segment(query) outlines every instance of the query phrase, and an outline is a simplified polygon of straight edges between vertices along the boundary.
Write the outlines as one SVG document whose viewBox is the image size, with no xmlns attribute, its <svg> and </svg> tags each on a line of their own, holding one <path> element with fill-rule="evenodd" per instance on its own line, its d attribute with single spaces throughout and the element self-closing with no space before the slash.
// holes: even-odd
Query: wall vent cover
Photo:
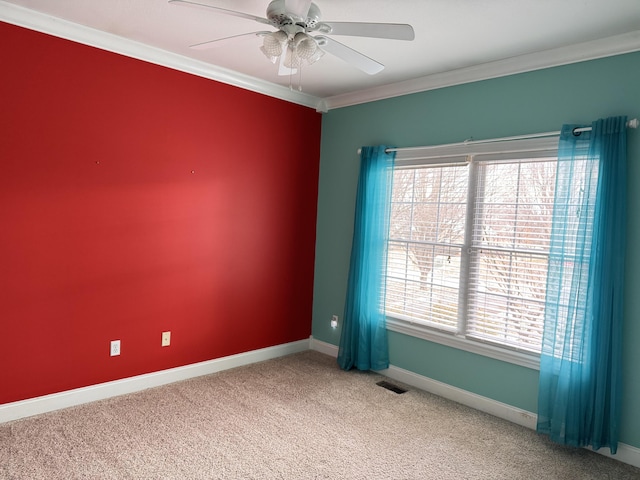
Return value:
<svg viewBox="0 0 640 480">
<path fill-rule="evenodd" d="M 375 384 L 389 390 L 398 394 L 402 394 L 408 391 L 389 382 L 385 381 L 380 381 Z"/>
</svg>

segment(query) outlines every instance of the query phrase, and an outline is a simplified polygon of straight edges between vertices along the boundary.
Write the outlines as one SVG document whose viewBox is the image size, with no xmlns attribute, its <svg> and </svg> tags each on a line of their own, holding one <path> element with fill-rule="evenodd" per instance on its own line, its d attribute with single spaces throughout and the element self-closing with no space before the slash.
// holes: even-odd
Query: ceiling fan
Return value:
<svg viewBox="0 0 640 480">
<path fill-rule="evenodd" d="M 310 0 L 273 0 L 268 5 L 265 18 L 237 11 L 222 8 L 191 0 L 167 0 L 171 3 L 204 8 L 219 13 L 243 18 L 274 27 L 277 31 L 260 31 L 250 32 L 191 45 L 195 49 L 205 49 L 213 47 L 218 41 L 249 35 L 256 35 L 264 38 L 261 50 L 272 63 L 279 63 L 278 75 L 292 75 L 304 65 L 315 63 L 327 52 L 341 59 L 368 74 L 372 75 L 384 70 L 384 65 L 369 57 L 333 39 L 329 35 L 338 35 L 403 40 L 412 41 L 415 37 L 413 27 L 407 24 L 321 21 L 321 13 L 317 5 Z"/>
</svg>

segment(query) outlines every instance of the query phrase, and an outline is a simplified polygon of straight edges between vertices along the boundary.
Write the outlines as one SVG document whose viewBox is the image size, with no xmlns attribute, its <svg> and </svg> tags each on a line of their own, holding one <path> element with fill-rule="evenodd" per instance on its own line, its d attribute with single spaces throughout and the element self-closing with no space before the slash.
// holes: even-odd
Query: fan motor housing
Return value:
<svg viewBox="0 0 640 480">
<path fill-rule="evenodd" d="M 267 7 L 266 15 L 271 24 L 277 28 L 281 28 L 287 25 L 298 25 L 306 29 L 309 28 L 314 28 L 319 22 L 321 13 L 320 10 L 315 3 L 311 3 L 307 16 L 307 18 L 298 17 L 286 11 L 284 0 L 273 0 Z"/>
</svg>

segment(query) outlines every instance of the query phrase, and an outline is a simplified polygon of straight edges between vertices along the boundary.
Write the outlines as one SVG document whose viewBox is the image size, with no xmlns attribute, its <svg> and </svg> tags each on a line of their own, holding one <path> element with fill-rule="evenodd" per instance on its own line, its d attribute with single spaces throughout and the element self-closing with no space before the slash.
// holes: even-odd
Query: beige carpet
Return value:
<svg viewBox="0 0 640 480">
<path fill-rule="evenodd" d="M 557 447 L 532 431 L 426 393 L 411 389 L 400 396 L 375 384 L 382 379 L 378 374 L 340 371 L 333 358 L 311 351 L 137 393 L 0 425 L 0 479 L 420 479 L 565 479 L 640 479 L 640 470 L 583 449 Z"/>
</svg>

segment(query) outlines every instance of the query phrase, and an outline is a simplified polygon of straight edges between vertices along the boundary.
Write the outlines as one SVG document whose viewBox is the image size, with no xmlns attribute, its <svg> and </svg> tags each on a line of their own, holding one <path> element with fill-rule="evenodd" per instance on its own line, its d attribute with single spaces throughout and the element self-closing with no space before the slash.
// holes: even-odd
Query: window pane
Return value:
<svg viewBox="0 0 640 480">
<path fill-rule="evenodd" d="M 553 208 L 556 164 L 553 160 L 532 162 L 499 164 L 481 164 L 478 168 L 478 194 L 476 200 L 473 245 L 548 252 Z"/>
<path fill-rule="evenodd" d="M 458 309 L 458 291 L 460 271 L 460 248 L 452 248 L 439 246 L 393 241 L 389 246 L 387 272 L 386 311 L 389 315 L 404 318 L 408 318 L 421 323 L 430 323 L 442 328 L 454 329 L 457 323 Z"/>
<path fill-rule="evenodd" d="M 391 213 L 390 234 L 391 238 L 411 239 L 411 228 L 412 219 L 415 170 L 394 170 L 393 187 L 393 195 Z"/>
<path fill-rule="evenodd" d="M 473 254 L 469 307 L 468 332 L 470 336 L 484 340 L 508 345 L 512 347 L 539 352 L 541 347 L 547 270 L 547 259 L 546 255 L 522 254 L 512 252 L 478 251 Z"/>
</svg>

